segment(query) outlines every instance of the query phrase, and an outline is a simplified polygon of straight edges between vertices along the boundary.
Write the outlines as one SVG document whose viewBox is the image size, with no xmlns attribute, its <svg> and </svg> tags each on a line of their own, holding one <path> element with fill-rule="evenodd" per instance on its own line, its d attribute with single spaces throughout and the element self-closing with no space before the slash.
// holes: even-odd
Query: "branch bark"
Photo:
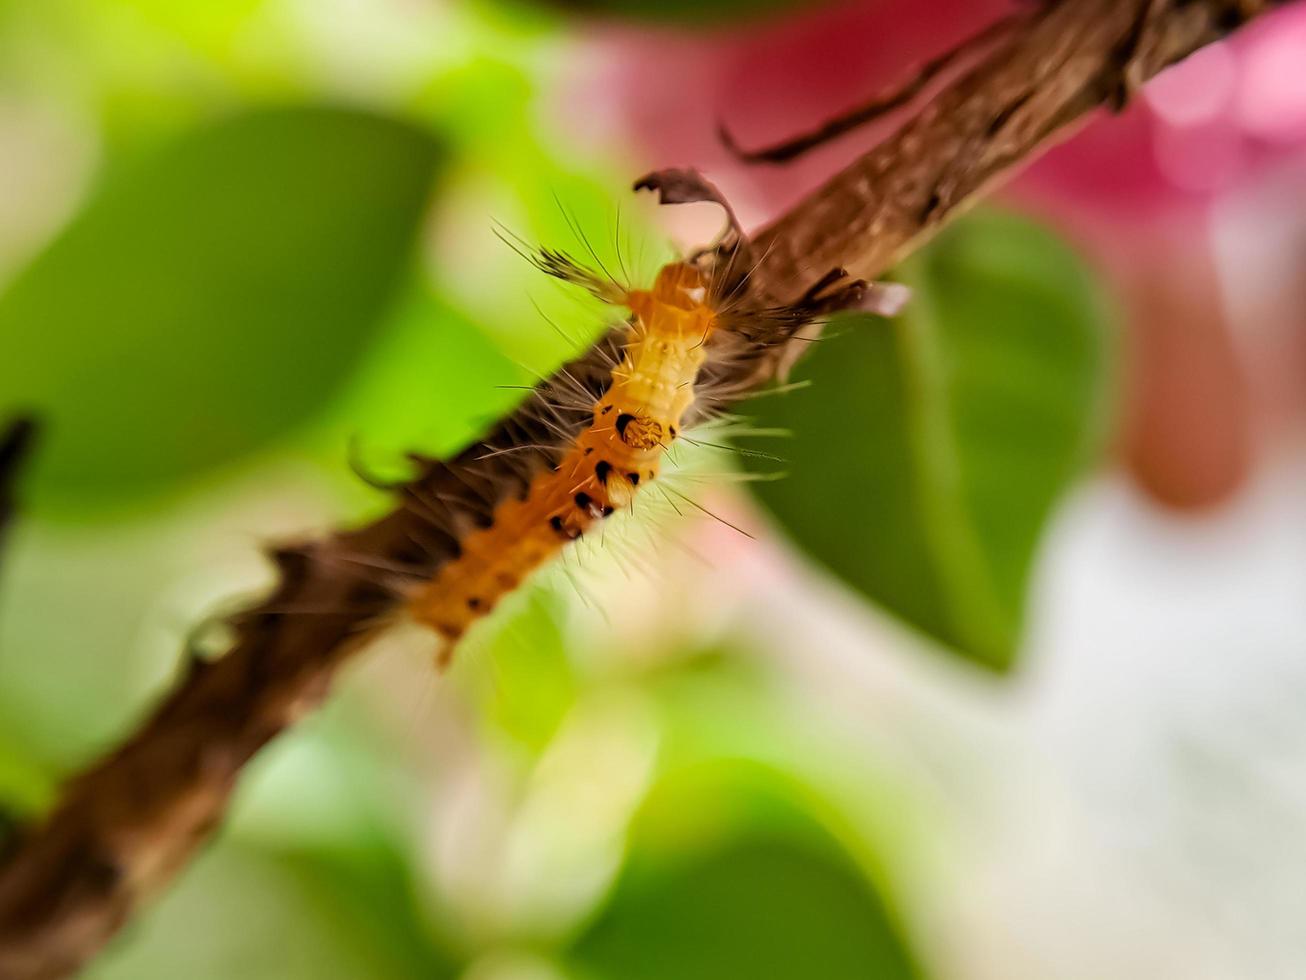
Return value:
<svg viewBox="0 0 1306 980">
<path fill-rule="evenodd" d="M 69 975 L 88 961 L 153 893 L 162 888 L 216 829 L 242 767 L 260 748 L 325 697 L 337 668 L 359 650 L 394 610 L 394 593 L 369 580 L 360 566 L 424 565 L 429 572 L 458 547 L 416 512 L 421 499 L 466 499 L 468 511 L 484 488 L 468 487 L 465 455 L 449 466 L 423 460 L 423 472 L 402 490 L 405 504 L 372 525 L 274 554 L 280 585 L 267 601 L 240 619 L 235 647 L 217 661 L 192 660 L 170 695 L 124 744 L 68 783 L 53 813 L 21 838 L 0 870 L 0 979 L 31 980 Z M 754 277 L 769 298 L 790 303 L 834 266 L 872 279 L 910 252 L 984 190 L 1068 132 L 1098 106 L 1118 104 L 1142 81 L 1276 5 L 1280 0 L 1055 0 L 1039 7 L 1014 31 L 910 118 L 898 131 L 758 234 L 756 252 L 764 257 Z M 522 477 L 508 463 L 490 464 L 484 479 L 511 487 Z M 603 370 L 603 358 L 591 351 L 568 368 L 583 380 Z M 520 438 L 525 416 L 518 412 L 501 422 L 496 433 Z M 754 363 L 748 381 L 767 377 Z"/>
</svg>

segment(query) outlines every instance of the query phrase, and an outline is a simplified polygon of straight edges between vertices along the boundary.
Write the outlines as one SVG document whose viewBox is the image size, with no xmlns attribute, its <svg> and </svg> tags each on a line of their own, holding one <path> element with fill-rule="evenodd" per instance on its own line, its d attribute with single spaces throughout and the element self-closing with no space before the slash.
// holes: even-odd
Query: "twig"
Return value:
<svg viewBox="0 0 1306 980">
<path fill-rule="evenodd" d="M 1259 14 L 1285 4 L 1279 0 L 1057 0 L 1003 39 L 974 67 L 946 87 L 895 134 L 837 174 L 760 234 L 754 249 L 764 256 L 757 278 L 782 296 L 804 288 L 834 265 L 843 265 L 851 274 L 872 279 L 916 249 L 958 209 L 1068 134 L 1098 106 L 1121 107 L 1139 84 L 1199 48 L 1225 36 Z"/>
<path fill-rule="evenodd" d="M 148 897 L 163 887 L 218 825 L 241 768 L 256 751 L 324 698 L 336 670 L 385 622 L 394 594 L 366 580 L 357 562 L 402 566 L 413 561 L 415 537 L 432 533 L 417 511 L 421 499 L 451 500 L 468 488 L 432 462 L 406 492 L 406 505 L 371 526 L 275 555 L 281 580 L 274 596 L 240 620 L 237 646 L 216 662 L 194 661 L 162 704 L 122 746 L 68 784 L 58 805 L 42 825 L 29 831 L 0 872 L 0 979 L 19 980 L 65 976 L 89 960 Z M 1059 0 L 1041 7 L 890 137 L 762 232 L 755 244 L 761 259 L 753 281 L 778 302 L 794 300 L 835 266 L 870 280 L 904 256 L 986 187 L 1026 161 L 1101 104 L 1118 105 L 1143 80 L 1276 5 L 1276 0 Z M 741 368 L 740 393 L 774 374 L 769 352 Z M 593 352 L 569 367 L 573 378 L 604 369 L 603 351 Z M 516 480 L 507 455 L 463 462 L 505 467 L 496 477 Z M 518 442 L 551 442 L 557 434 L 542 432 Z M 438 553 L 443 542 L 426 542 L 420 554 Z M 500 428 L 525 424 L 514 414 Z"/>
</svg>

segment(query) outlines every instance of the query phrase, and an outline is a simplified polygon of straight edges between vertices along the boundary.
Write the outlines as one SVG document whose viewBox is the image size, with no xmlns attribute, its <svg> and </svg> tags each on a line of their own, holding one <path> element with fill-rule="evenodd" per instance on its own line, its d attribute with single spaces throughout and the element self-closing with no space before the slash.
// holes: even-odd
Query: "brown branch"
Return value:
<svg viewBox="0 0 1306 980">
<path fill-rule="evenodd" d="M 394 591 L 377 585 L 375 567 L 406 567 L 425 575 L 456 551 L 454 536 L 434 529 L 421 511 L 422 500 L 462 501 L 467 514 L 484 507 L 489 492 L 511 491 L 522 479 L 509 454 L 478 463 L 466 454 L 448 466 L 426 461 L 421 476 L 402 489 L 405 505 L 373 525 L 274 555 L 281 580 L 273 597 L 239 621 L 236 647 L 216 662 L 193 661 L 158 709 L 122 746 L 69 783 L 53 813 L 21 839 L 0 872 L 0 979 L 64 977 L 89 960 L 146 899 L 166 884 L 217 826 L 241 768 L 261 747 L 324 698 L 336 670 L 385 622 L 395 603 Z M 1117 104 L 1145 79 L 1275 5 L 1277 0 L 1063 0 L 1046 4 L 905 124 L 900 130 L 759 234 L 756 253 L 764 256 L 754 278 L 770 299 L 793 301 L 837 265 L 871 279 L 903 257 L 968 202 L 1102 104 Z M 557 440 L 556 434 L 529 431 L 531 415 L 518 412 L 501 422 L 497 433 L 518 442 Z M 740 391 L 774 373 L 774 354 L 759 352 L 756 363 L 741 365 Z M 571 365 L 571 377 L 593 385 L 605 366 L 597 349 Z"/>
<path fill-rule="evenodd" d="M 1143 81 L 1264 12 L 1284 4 L 1278 0 L 1056 0 L 997 45 L 986 58 L 947 87 L 891 137 L 848 166 L 763 231 L 755 245 L 766 256 L 758 275 L 779 296 L 801 289 L 836 264 L 863 278 L 873 278 L 919 247 L 952 214 L 1070 132 L 1100 105 L 1120 107 Z"/>
</svg>

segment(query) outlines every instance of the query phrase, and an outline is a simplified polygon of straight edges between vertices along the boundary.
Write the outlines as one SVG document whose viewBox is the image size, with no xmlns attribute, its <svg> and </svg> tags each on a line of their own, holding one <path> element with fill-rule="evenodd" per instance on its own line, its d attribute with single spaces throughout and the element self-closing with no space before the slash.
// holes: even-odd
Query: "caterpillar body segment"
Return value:
<svg viewBox="0 0 1306 980">
<path fill-rule="evenodd" d="M 444 659 L 467 628 L 494 607 L 500 598 L 597 522 L 628 506 L 639 488 L 657 478 L 662 455 L 677 436 L 695 398 L 695 381 L 705 360 L 719 316 L 709 304 L 709 289 L 697 267 L 684 263 L 672 263 L 661 270 L 652 289 L 627 291 L 620 302 L 632 312 L 623 355 L 611 374 L 611 383 L 593 405 L 590 423 L 577 436 L 555 467 L 536 474 L 521 497 L 506 499 L 491 512 L 486 525 L 461 538 L 459 557 L 444 564 L 411 598 L 413 618 L 435 629 L 446 641 Z"/>
</svg>

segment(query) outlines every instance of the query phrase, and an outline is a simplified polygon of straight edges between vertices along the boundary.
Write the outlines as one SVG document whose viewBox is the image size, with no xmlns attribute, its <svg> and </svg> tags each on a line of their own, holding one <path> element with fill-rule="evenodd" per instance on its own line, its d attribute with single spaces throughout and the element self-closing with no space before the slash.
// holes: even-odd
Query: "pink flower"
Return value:
<svg viewBox="0 0 1306 980">
<path fill-rule="evenodd" d="M 1220 281 L 1239 270 L 1217 265 L 1208 224 L 1213 206 L 1273 167 L 1306 155 L 1306 7 L 1300 3 L 1258 20 L 1231 40 L 1205 48 L 1151 82 L 1119 117 L 1101 113 L 1087 128 L 1034 163 L 1006 190 L 1009 197 L 1052 218 L 1095 252 L 1132 309 L 1126 361 L 1131 366 L 1120 442 L 1122 459 L 1157 500 L 1180 506 L 1200 506 L 1223 499 L 1244 479 L 1267 417 L 1254 398 L 1260 379 L 1248 375 L 1258 356 L 1242 347 L 1224 313 Z M 585 100 L 622 126 L 639 164 L 648 168 L 691 163 L 708 171 L 731 197 L 745 224 L 757 224 L 783 209 L 886 134 L 884 125 L 859 130 L 784 167 L 749 167 L 734 160 L 715 138 L 716 122 L 723 121 L 746 148 L 787 138 L 900 82 L 918 65 L 1014 9 L 1003 0 L 875 0 L 795 13 L 753 25 L 734 25 L 709 33 L 608 25 L 595 31 L 602 76 L 584 80 Z M 1282 322 L 1292 324 L 1299 311 L 1283 310 Z M 1303 208 L 1295 198 L 1283 202 L 1284 208 Z"/>
</svg>

